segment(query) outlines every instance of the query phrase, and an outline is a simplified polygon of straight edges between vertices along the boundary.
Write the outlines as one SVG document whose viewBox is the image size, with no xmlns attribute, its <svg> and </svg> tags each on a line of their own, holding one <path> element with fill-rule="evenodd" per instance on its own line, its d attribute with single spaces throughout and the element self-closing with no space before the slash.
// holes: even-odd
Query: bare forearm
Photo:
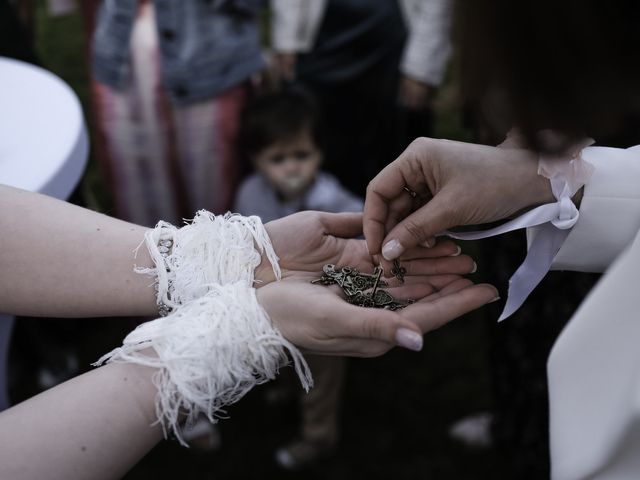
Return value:
<svg viewBox="0 0 640 480">
<path fill-rule="evenodd" d="M 140 248 L 136 259 L 133 252 L 143 239 L 144 228 L 44 196 L 0 185 L 0 312 L 35 316 L 42 315 L 65 317 L 132 315 L 152 315 L 157 312 L 150 278 L 133 272 L 134 266 L 150 266 L 151 262 L 146 248 Z"/>
<path fill-rule="evenodd" d="M 151 425 L 155 421 L 154 402 L 156 390 L 151 381 L 153 369 L 131 364 L 109 364 L 57 386 L 10 409 L 0 413 L 0 478 L 9 478 L 17 480 L 39 478 L 72 480 L 77 479 L 119 479 L 163 437 L 160 425 Z"/>
</svg>

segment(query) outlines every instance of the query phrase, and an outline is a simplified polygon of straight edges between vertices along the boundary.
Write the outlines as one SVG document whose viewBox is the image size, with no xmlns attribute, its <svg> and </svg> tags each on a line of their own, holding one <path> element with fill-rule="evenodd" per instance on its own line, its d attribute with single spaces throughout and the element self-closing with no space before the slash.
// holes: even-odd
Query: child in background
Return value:
<svg viewBox="0 0 640 480">
<path fill-rule="evenodd" d="M 239 138 L 241 151 L 253 164 L 256 170 L 240 185 L 233 211 L 246 215 L 257 215 L 266 222 L 303 210 L 315 210 L 331 212 L 362 211 L 363 201 L 344 188 L 334 176 L 320 170 L 322 159 L 317 111 L 313 98 L 299 90 L 287 90 L 266 94 L 257 98 L 246 107 L 241 120 Z M 298 470 L 332 454 L 336 448 L 339 434 L 338 413 L 345 372 L 345 359 L 340 357 L 326 357 L 308 356 L 307 359 L 314 376 L 315 388 L 301 398 L 302 421 L 299 436 L 289 444 L 277 450 L 276 461 L 283 469 Z"/>
<path fill-rule="evenodd" d="M 334 176 L 320 170 L 322 158 L 318 117 L 314 100 L 302 90 L 289 90 L 261 95 L 246 107 L 241 119 L 239 142 L 242 153 L 252 162 L 256 171 L 242 183 L 236 197 L 234 211 L 246 215 L 259 215 L 264 223 L 303 210 L 314 210 L 330 212 L 362 211 L 363 204 L 362 200 L 344 188 Z"/>
</svg>

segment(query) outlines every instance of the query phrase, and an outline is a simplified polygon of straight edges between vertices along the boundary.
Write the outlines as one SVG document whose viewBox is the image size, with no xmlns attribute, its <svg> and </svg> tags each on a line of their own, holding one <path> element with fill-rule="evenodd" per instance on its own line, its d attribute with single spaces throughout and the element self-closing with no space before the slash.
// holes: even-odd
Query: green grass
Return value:
<svg viewBox="0 0 640 480">
<path fill-rule="evenodd" d="M 43 1 L 37 2 L 35 48 L 43 66 L 60 77 L 71 86 L 78 96 L 83 107 L 85 118 L 90 133 L 92 136 L 92 122 L 89 73 L 85 51 L 85 37 L 82 19 L 79 13 L 55 17 L 50 16 Z M 100 212 L 111 212 L 111 200 L 96 161 L 93 149 L 90 153 L 88 166 L 80 185 L 80 192 L 87 207 Z"/>
</svg>

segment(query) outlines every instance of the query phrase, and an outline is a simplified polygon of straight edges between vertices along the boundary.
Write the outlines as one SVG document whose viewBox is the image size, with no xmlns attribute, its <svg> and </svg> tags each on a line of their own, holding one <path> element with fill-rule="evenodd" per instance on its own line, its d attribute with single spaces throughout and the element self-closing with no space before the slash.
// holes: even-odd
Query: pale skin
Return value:
<svg viewBox="0 0 640 480">
<path fill-rule="evenodd" d="M 418 138 L 398 158 L 379 173 L 369 184 L 364 209 L 364 232 L 370 253 L 381 254 L 387 263 L 417 245 L 433 245 L 437 234 L 454 226 L 483 224 L 507 218 L 538 205 L 555 201 L 548 180 L 537 174 L 537 154 L 520 146 L 517 142 L 506 141 L 500 148 L 438 139 Z M 406 186 L 418 194 L 413 199 L 402 187 Z"/>
<path fill-rule="evenodd" d="M 363 356 L 380 355 L 402 341 L 419 350 L 422 334 L 497 298 L 497 291 L 490 285 L 476 285 L 461 276 L 473 270 L 473 261 L 460 253 L 452 242 L 443 242 L 431 249 L 418 248 L 406 251 L 407 283 L 392 289 L 395 296 L 420 300 L 402 312 L 364 309 L 347 304 L 334 289 L 308 283 L 318 276 L 323 263 L 351 264 L 365 270 L 374 267 L 363 240 L 354 239 L 361 229 L 361 216 L 307 212 L 266 225 L 283 269 L 283 280 L 278 283 L 264 261 L 256 270 L 258 298 L 278 330 L 305 352 Z M 78 317 L 158 314 L 150 278 L 133 272 L 134 265 L 151 266 L 145 247 L 139 249 L 136 259 L 132 253 L 141 242 L 146 229 L 43 196 L 0 185 L 2 248 L 0 252 L 0 304 L 5 313 L 37 316 Z M 153 426 L 155 390 L 150 379 L 155 370 L 130 364 L 112 364 L 94 370 L 47 391 L 0 414 L 0 430 L 11 434 L 0 435 L 0 478 L 25 479 L 119 478 L 163 437 L 160 425 Z"/>
</svg>

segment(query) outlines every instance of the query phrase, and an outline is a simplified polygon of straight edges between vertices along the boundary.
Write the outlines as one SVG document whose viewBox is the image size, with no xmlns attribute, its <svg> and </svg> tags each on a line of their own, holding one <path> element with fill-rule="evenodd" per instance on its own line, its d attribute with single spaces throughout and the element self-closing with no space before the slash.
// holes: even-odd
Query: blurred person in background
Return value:
<svg viewBox="0 0 640 480">
<path fill-rule="evenodd" d="M 233 0 L 209 2 L 200 0 L 171 1 L 165 0 L 106 0 L 98 5 L 94 1 L 83 6 L 91 13 L 95 9 L 95 26 L 88 22 L 91 40 L 92 90 L 97 134 L 96 153 L 109 177 L 110 189 L 115 201 L 115 214 L 120 218 L 150 226 L 158 217 L 177 222 L 202 208 L 221 214 L 230 208 L 238 178 L 238 163 L 234 152 L 239 115 L 250 88 L 252 77 L 262 71 L 263 63 L 259 37 L 258 18 L 262 0 Z"/>
<path fill-rule="evenodd" d="M 442 81 L 450 51 L 449 33 L 453 3 L 449 0 L 272 0 L 272 44 L 275 68 L 283 81 L 297 81 L 309 88 L 318 99 L 327 128 L 326 168 L 356 194 L 363 195 L 368 181 L 393 158 L 416 136 L 429 134 L 431 129 L 430 103 L 437 87 Z"/>
<path fill-rule="evenodd" d="M 242 116 L 239 137 L 239 149 L 256 169 L 240 186 L 232 211 L 245 215 L 258 215 L 265 223 L 302 210 L 313 210 L 329 212 L 362 212 L 363 201 L 340 185 L 336 178 L 320 169 L 323 161 L 321 127 L 315 102 L 309 94 L 299 89 L 288 88 L 282 91 L 262 95 L 249 102 Z M 290 470 L 299 470 L 329 456 L 336 450 L 340 434 L 339 413 L 345 375 L 346 359 L 338 356 L 332 357 L 311 355 L 305 356 L 314 375 L 315 387 L 307 394 L 299 393 L 302 423 L 297 438 L 276 451 L 275 459 L 280 467 Z"/>
</svg>

